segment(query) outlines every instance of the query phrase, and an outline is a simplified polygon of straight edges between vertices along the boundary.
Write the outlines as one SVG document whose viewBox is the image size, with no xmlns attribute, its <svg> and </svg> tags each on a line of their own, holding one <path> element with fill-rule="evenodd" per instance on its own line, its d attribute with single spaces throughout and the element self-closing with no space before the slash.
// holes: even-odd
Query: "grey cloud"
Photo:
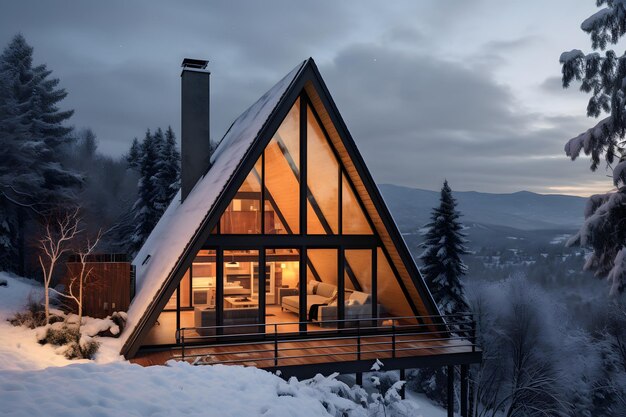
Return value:
<svg viewBox="0 0 626 417">
<path fill-rule="evenodd" d="M 179 63 L 186 56 L 210 59 L 211 78 L 212 138 L 218 140 L 232 120 L 297 63 L 311 55 L 316 58 L 331 91 L 377 181 L 437 189 L 445 176 L 454 182 L 456 188 L 489 191 L 515 191 L 523 188 L 547 192 L 547 184 L 577 184 L 592 180 L 587 162 L 571 163 L 562 153 L 564 140 L 582 131 L 586 125 L 583 117 L 547 117 L 521 109 L 512 90 L 495 82 L 491 67 L 504 63 L 505 50 L 533 46 L 536 37 L 492 41 L 463 63 L 436 58 L 436 43 L 483 0 L 421 3 L 411 2 L 389 4 L 373 1 L 355 8 L 355 3 L 326 0 L 311 2 L 275 1 L 269 8 L 266 2 L 251 1 L 223 2 L 186 1 L 183 8 L 180 3 L 159 1 L 41 2 L 26 0 L 4 4 L 0 19 L 0 43 L 5 43 L 19 30 L 35 48 L 35 62 L 46 62 L 70 93 L 64 105 L 77 110 L 73 120 L 77 127 L 88 126 L 96 130 L 102 151 L 118 155 L 125 152 L 132 137 L 143 135 L 145 128 L 170 125 L 179 132 Z M 380 36 L 376 41 L 367 36 L 375 27 Z M 545 81 L 541 88 L 551 88 L 555 80 Z M 398 18 L 419 15 L 420 19 Z"/>
<path fill-rule="evenodd" d="M 579 82 L 574 81 L 568 89 L 564 89 L 562 84 L 562 80 L 560 76 L 553 76 L 545 79 L 539 86 L 541 90 L 547 93 L 561 95 L 572 93 L 576 93 L 580 94 L 579 88 Z"/>
<path fill-rule="evenodd" d="M 498 53 L 509 52 L 514 49 L 518 49 L 526 47 L 531 45 L 539 40 L 538 36 L 529 35 L 527 36 L 521 37 L 514 39 L 508 39 L 496 40 L 488 42 L 482 48 L 487 51 L 493 51 Z"/>
<path fill-rule="evenodd" d="M 377 181 L 436 188 L 444 177 L 454 178 L 458 189 L 477 189 L 497 191 L 511 191 L 510 184 L 515 183 L 517 187 L 538 191 L 549 191 L 548 184 L 578 184 L 591 179 L 586 165 L 572 164 L 563 153 L 563 143 L 583 126 L 581 119 L 573 117 L 547 117 L 522 110 L 509 89 L 496 83 L 483 71 L 457 63 L 444 61 L 429 55 L 412 55 L 375 45 L 357 45 L 340 52 L 332 64 L 321 68 L 330 88 Z"/>
</svg>

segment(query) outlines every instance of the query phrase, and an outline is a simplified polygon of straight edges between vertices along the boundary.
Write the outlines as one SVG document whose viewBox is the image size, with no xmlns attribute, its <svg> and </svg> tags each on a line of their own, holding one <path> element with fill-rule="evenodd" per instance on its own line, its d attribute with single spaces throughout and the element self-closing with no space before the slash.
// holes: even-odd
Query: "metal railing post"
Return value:
<svg viewBox="0 0 626 417">
<path fill-rule="evenodd" d="M 472 334 L 471 338 L 472 346 L 472 352 L 475 352 L 476 346 L 476 322 L 472 314 L 471 319 L 471 330 Z"/>
<path fill-rule="evenodd" d="M 181 356 L 183 361 L 185 361 L 185 348 L 184 333 L 184 329 L 182 329 L 181 334 Z"/>
<path fill-rule="evenodd" d="M 357 360 L 361 360 L 361 343 L 360 324 L 360 320 L 357 319 Z"/>
<path fill-rule="evenodd" d="M 278 366 L 278 332 L 277 330 L 278 326 L 275 322 L 274 327 L 274 366 Z"/>
<path fill-rule="evenodd" d="M 396 338 L 395 323 L 395 319 L 392 319 L 392 358 L 395 358 L 396 356 Z"/>
</svg>

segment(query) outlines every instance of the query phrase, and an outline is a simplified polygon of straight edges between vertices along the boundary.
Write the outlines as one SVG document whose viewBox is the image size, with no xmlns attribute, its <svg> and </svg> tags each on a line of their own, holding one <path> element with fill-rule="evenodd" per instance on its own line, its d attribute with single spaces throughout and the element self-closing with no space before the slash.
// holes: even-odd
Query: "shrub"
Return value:
<svg viewBox="0 0 626 417">
<path fill-rule="evenodd" d="M 119 332 L 115 335 L 112 336 L 114 337 L 119 337 L 119 336 L 123 331 L 125 327 L 127 319 L 127 316 L 125 312 L 115 312 L 111 315 L 111 319 L 119 328 Z"/>
<path fill-rule="evenodd" d="M 79 331 L 77 327 L 70 326 L 64 325 L 58 327 L 52 326 L 47 328 L 44 338 L 40 340 L 40 344 L 46 344 L 48 343 L 53 345 L 60 346 L 67 345 L 71 343 L 76 343 L 80 340 L 80 335 Z"/>
<path fill-rule="evenodd" d="M 91 337 L 85 335 L 81 335 L 78 327 L 64 323 L 61 325 L 51 325 L 45 328 L 45 335 L 39 339 L 39 343 L 44 344 L 51 344 L 57 346 L 65 346 L 63 353 L 67 359 L 92 359 L 99 348 L 100 344 Z"/>
<path fill-rule="evenodd" d="M 24 312 L 18 312 L 12 317 L 7 320 L 14 326 L 25 326 L 31 329 L 46 325 L 45 312 L 45 306 L 38 300 L 36 300 L 30 295 L 27 300 L 26 309 Z"/>
<path fill-rule="evenodd" d="M 83 336 L 77 341 L 70 343 L 64 353 L 65 357 L 68 359 L 93 359 L 99 348 L 101 344 L 91 338 L 87 336 Z"/>
</svg>

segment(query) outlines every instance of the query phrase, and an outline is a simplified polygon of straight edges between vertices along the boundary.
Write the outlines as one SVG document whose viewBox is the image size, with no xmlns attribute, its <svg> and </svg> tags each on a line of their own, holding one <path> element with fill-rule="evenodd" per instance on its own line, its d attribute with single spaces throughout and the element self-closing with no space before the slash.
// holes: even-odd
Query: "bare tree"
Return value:
<svg viewBox="0 0 626 417">
<path fill-rule="evenodd" d="M 49 293 L 50 285 L 54 276 L 54 272 L 57 265 L 62 256 L 70 250 L 72 241 L 81 231 L 79 227 L 81 219 L 79 214 L 80 210 L 77 206 L 74 210 L 68 211 L 61 215 L 48 217 L 45 222 L 43 236 L 39 241 L 39 247 L 42 252 L 38 257 L 40 265 L 42 269 L 44 282 L 44 299 L 46 323 L 49 323 L 50 312 L 49 311 Z"/>
<path fill-rule="evenodd" d="M 78 319 L 78 326 L 79 330 L 82 323 L 83 311 L 83 305 L 84 294 L 87 288 L 93 284 L 92 280 L 93 276 L 93 268 L 88 267 L 88 259 L 98 245 L 103 235 L 100 229 L 93 240 L 87 240 L 83 248 L 79 249 L 76 253 L 80 264 L 80 270 L 76 273 L 71 274 L 67 283 L 67 287 L 65 292 L 61 292 L 51 289 L 55 293 L 60 296 L 72 301 L 76 303 Z"/>
<path fill-rule="evenodd" d="M 475 393 L 474 414 L 479 417 L 493 417 L 497 416 L 516 417 L 557 417 L 567 415 L 571 406 L 564 398 L 558 373 L 554 365 L 554 356 L 559 349 L 553 345 L 549 332 L 553 325 L 547 323 L 550 314 L 545 307 L 550 302 L 542 297 L 541 292 L 527 285 L 520 275 L 499 284 L 483 285 L 479 290 L 483 294 L 473 295 L 472 305 L 479 321 L 480 337 L 484 351 L 483 362 L 473 374 L 473 379 L 477 385 Z M 504 298 L 505 302 L 493 301 Z"/>
</svg>

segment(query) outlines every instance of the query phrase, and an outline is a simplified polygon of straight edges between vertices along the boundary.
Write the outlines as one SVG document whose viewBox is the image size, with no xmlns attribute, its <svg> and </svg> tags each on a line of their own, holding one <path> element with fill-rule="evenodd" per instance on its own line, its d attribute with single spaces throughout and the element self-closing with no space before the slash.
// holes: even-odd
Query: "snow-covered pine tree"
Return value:
<svg viewBox="0 0 626 417">
<path fill-rule="evenodd" d="M 423 263 L 421 271 L 428 286 L 443 315 L 468 312 L 468 307 L 461 278 L 467 272 L 467 268 L 461 259 L 461 255 L 467 254 L 465 235 L 462 231 L 463 227 L 459 220 L 460 215 L 456 208 L 456 202 L 446 179 L 441 190 L 439 206 L 433 209 L 431 216 L 431 222 L 426 225 L 425 241 L 421 246 L 426 250 L 419 256 Z M 447 405 L 447 393 L 446 389 L 447 373 L 446 368 L 422 368 L 413 377 L 410 385 L 420 391 L 425 393 L 428 397 L 442 405 Z"/>
<path fill-rule="evenodd" d="M 162 213 L 158 206 L 157 196 L 159 191 L 158 161 L 161 143 L 158 138 L 151 134 L 150 130 L 147 130 L 141 146 L 141 153 L 138 166 L 140 177 L 138 183 L 138 197 L 133 207 L 134 219 L 135 226 L 130 239 L 129 249 L 132 254 L 136 253 L 140 248 L 158 221 Z"/>
<path fill-rule="evenodd" d="M 165 132 L 165 141 L 162 150 L 162 159 L 166 162 L 164 168 L 161 173 L 162 185 L 166 191 L 166 207 L 176 194 L 180 187 L 180 178 L 181 156 L 176 143 L 176 137 L 170 125 L 167 129 Z"/>
<path fill-rule="evenodd" d="M 161 214 L 166 210 L 179 187 L 180 173 L 180 154 L 176 147 L 176 139 L 172 129 L 170 126 L 164 134 L 160 128 L 155 132 L 155 137 L 159 143 L 159 156 L 157 164 L 158 180 L 157 207 Z"/>
<path fill-rule="evenodd" d="M 431 215 L 431 222 L 426 225 L 425 241 L 421 246 L 426 250 L 419 256 L 423 263 L 421 271 L 428 286 L 443 315 L 467 312 L 468 308 L 465 298 L 461 277 L 467 272 L 467 266 L 461 261 L 461 256 L 467 253 L 465 235 L 463 231 L 463 227 L 459 219 L 460 215 L 456 208 L 456 202 L 446 179 L 441 190 L 440 203 L 439 207 L 434 208 Z"/>
<path fill-rule="evenodd" d="M 136 137 L 135 137 L 132 142 L 131 146 L 128 152 L 125 156 L 125 159 L 128 164 L 128 167 L 132 169 L 139 169 L 139 164 L 141 153 L 141 145 Z"/>
<path fill-rule="evenodd" d="M 611 295 L 623 291 L 626 287 L 626 225 L 623 221 L 626 216 L 626 150 L 623 145 L 626 131 L 626 54 L 619 55 L 612 49 L 606 49 L 608 44 L 616 44 L 626 32 L 626 6 L 621 0 L 595 0 L 598 7 L 607 6 L 582 22 L 581 29 L 590 35 L 593 50 L 605 51 L 586 54 L 577 49 L 562 53 L 560 57 L 563 87 L 568 88 L 574 80 L 581 82 L 580 90 L 591 95 L 587 108 L 587 116 L 597 118 L 603 114 L 607 115 L 593 127 L 565 143 L 565 153 L 574 161 L 582 151 L 591 158 L 591 170 L 595 171 L 603 159 L 612 171 L 613 182 L 617 189 L 612 192 L 592 196 L 589 200 L 585 212 L 585 221 L 579 232 L 569 240 L 568 245 L 578 245 L 592 248 L 593 252 L 585 264 L 585 269 L 594 271 L 597 277 L 609 279 Z"/>
<path fill-rule="evenodd" d="M 59 80 L 50 77 L 51 71 L 44 65 L 33 66 L 33 48 L 27 44 L 23 36 L 18 33 L 0 55 L 0 130 L 0 143 L 2 163 L 0 167 L 0 205 L 4 214 L 13 212 L 15 216 L 3 230 L 13 230 L 9 240 L 15 243 L 21 260 L 19 272 L 23 272 L 24 246 L 24 225 L 32 215 L 56 211 L 61 206 L 67 206 L 75 203 L 76 191 L 84 179 L 78 174 L 64 167 L 61 161 L 67 145 L 73 140 L 70 134 L 72 128 L 63 124 L 73 115 L 73 110 L 61 111 L 57 106 L 67 95 L 64 89 L 58 88 Z M 14 230 L 10 224 L 16 224 Z M 13 205 L 13 210 L 6 208 Z"/>
<path fill-rule="evenodd" d="M 128 249 L 131 253 L 136 253 L 139 249 L 168 206 L 180 187 L 180 153 L 177 148 L 175 134 L 169 126 L 165 132 L 159 127 L 153 135 L 148 130 L 141 144 L 134 138 L 130 149 L 125 158 L 130 168 L 138 171 L 140 178 L 138 182 L 138 198 L 132 210 L 133 214 L 132 219 L 134 226 L 130 245 Z M 118 226 L 119 230 L 127 230 L 130 218 L 120 220 Z"/>
</svg>

